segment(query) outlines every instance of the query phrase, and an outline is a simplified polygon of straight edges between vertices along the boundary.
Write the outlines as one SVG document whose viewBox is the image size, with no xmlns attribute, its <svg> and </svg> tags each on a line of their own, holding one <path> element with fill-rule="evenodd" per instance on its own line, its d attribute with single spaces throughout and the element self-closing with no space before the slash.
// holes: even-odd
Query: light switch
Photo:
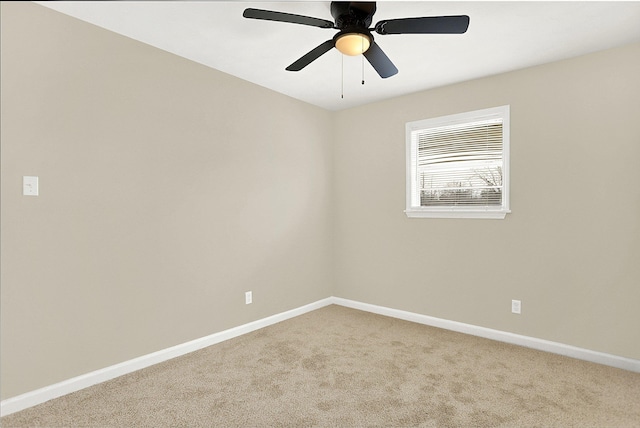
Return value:
<svg viewBox="0 0 640 428">
<path fill-rule="evenodd" d="M 23 176 L 23 195 L 32 196 L 38 196 L 39 192 L 38 185 L 38 176 Z"/>
</svg>

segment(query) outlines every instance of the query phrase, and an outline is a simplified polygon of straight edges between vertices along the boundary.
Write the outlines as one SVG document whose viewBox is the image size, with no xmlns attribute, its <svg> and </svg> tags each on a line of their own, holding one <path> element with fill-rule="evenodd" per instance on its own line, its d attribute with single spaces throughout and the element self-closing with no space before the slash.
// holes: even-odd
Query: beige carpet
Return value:
<svg viewBox="0 0 640 428">
<path fill-rule="evenodd" d="M 205 349 L 45 403 L 0 419 L 3 427 L 37 426 L 58 427 L 253 427 L 280 426 L 364 427 L 369 426 L 402 427 L 420 426 L 431 427 L 640 427 L 640 374 L 336 306 L 324 308 Z"/>
</svg>

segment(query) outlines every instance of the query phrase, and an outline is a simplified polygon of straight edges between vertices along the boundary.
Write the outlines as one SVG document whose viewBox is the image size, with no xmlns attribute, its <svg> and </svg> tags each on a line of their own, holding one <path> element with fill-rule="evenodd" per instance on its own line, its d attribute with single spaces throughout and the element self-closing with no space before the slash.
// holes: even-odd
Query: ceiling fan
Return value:
<svg viewBox="0 0 640 428">
<path fill-rule="evenodd" d="M 469 17 L 465 15 L 422 17 L 382 20 L 370 28 L 373 16 L 376 11 L 376 2 L 356 2 L 332 1 L 330 9 L 335 22 L 323 19 L 274 11 L 250 8 L 245 9 L 243 17 L 253 19 L 276 21 L 312 26 L 322 28 L 339 30 L 333 38 L 324 42 L 301 57 L 285 69 L 289 71 L 299 71 L 334 47 L 346 55 L 363 55 L 382 78 L 387 78 L 397 74 L 398 70 L 374 40 L 372 31 L 380 35 L 399 34 L 461 34 L 466 32 L 469 24 Z"/>
</svg>

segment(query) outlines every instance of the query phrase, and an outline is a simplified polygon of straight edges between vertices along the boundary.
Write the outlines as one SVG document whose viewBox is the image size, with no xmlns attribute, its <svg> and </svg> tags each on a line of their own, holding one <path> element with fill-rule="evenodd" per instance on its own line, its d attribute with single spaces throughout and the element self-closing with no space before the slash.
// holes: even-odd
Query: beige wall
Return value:
<svg viewBox="0 0 640 428">
<path fill-rule="evenodd" d="M 3 399 L 333 295 L 550 340 L 640 360 L 637 327 L 640 323 L 640 195 L 634 186 L 640 181 L 640 82 L 640 48 L 638 44 L 565 61 L 416 94 L 337 113 L 324 111 L 31 3 L 2 3 L 1 251 L 1 386 Z M 504 220 L 409 219 L 404 215 L 405 179 L 404 124 L 409 121 L 506 104 L 511 104 L 511 214 Z M 37 197 L 21 196 L 22 175 L 39 175 L 42 193 Z M 523 315 L 510 314 L 510 300 L 522 299 Z M 254 303 L 246 307 L 243 300 L 245 290 L 254 291 Z"/>
<path fill-rule="evenodd" d="M 325 111 L 31 3 L 2 2 L 1 251 L 1 386 L 3 399 L 155 351 L 310 303 L 332 295 L 330 196 L 331 114 Z M 40 176 L 40 197 L 21 195 L 23 174 Z M 253 290 L 254 304 L 244 305 L 244 291 Z"/>
<path fill-rule="evenodd" d="M 558 342 L 640 360 L 640 190 L 640 43 L 578 58 L 410 95 L 346 111 L 337 115 L 334 156 L 336 289 L 341 297 Z M 408 219 L 405 215 L 405 122 L 502 105 L 511 105 L 511 213 L 503 220 L 437 219 Z M 522 315 L 511 314 L 511 299 L 522 300 Z"/>
</svg>

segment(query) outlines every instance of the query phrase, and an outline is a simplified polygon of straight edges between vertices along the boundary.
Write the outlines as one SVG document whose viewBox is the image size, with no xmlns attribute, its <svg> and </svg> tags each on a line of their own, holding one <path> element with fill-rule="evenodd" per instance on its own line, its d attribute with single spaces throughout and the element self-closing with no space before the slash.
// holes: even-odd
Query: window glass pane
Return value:
<svg viewBox="0 0 640 428">
<path fill-rule="evenodd" d="M 419 193 L 420 206 L 502 206 L 503 173 L 502 162 L 502 121 L 500 118 L 415 131 L 412 136 L 417 147 L 416 177 L 417 181 L 415 190 Z"/>
</svg>

